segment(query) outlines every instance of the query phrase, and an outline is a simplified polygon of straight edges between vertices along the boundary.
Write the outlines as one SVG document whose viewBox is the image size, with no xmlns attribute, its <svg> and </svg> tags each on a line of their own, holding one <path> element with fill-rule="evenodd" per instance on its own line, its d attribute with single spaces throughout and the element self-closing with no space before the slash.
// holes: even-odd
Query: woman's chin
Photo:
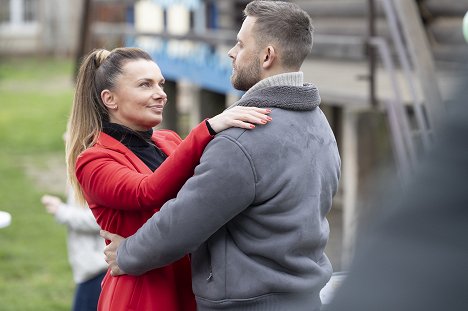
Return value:
<svg viewBox="0 0 468 311">
<path fill-rule="evenodd" d="M 155 121 L 150 124 L 152 124 L 151 127 L 152 128 L 158 127 L 162 122 L 162 117 L 158 118 L 157 120 L 153 120 Z"/>
</svg>

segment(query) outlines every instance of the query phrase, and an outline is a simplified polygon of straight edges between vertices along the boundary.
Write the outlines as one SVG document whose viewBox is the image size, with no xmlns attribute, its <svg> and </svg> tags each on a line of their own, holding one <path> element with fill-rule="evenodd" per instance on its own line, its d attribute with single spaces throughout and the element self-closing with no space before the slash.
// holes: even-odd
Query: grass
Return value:
<svg viewBox="0 0 468 311">
<path fill-rule="evenodd" d="M 70 310 L 74 287 L 66 249 L 66 229 L 60 225 L 47 213 L 39 201 L 42 194 L 47 192 L 63 196 L 65 178 L 64 154 L 62 138 L 72 99 L 72 83 L 71 85 L 72 62 L 67 60 L 39 59 L 2 59 L 0 65 L 0 210 L 9 212 L 12 216 L 12 224 L 8 227 L 0 230 L 0 309 L 4 311 L 23 310 Z"/>
</svg>

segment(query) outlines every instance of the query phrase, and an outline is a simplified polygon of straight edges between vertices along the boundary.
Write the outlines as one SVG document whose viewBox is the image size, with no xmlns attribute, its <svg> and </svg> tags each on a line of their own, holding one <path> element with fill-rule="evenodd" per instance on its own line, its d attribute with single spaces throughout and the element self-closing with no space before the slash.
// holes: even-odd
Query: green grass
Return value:
<svg viewBox="0 0 468 311">
<path fill-rule="evenodd" d="M 67 60 L 39 59 L 18 59 L 8 60 L 2 59 L 0 65 L 0 210 L 9 212 L 12 216 L 12 223 L 9 227 L 0 229 L 0 309 L 4 311 L 23 310 L 70 310 L 74 287 L 66 252 L 66 229 L 54 221 L 39 202 L 41 195 L 46 192 L 63 195 L 64 183 L 64 155 L 62 138 L 72 99 L 72 87 L 71 82 L 72 62 Z"/>
</svg>

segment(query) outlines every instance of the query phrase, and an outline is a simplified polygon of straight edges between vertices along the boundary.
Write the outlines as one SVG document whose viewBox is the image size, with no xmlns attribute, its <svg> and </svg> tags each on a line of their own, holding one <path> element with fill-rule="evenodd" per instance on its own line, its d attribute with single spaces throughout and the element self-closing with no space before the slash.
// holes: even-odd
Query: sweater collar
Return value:
<svg viewBox="0 0 468 311">
<path fill-rule="evenodd" d="M 247 96 L 251 93 L 267 87 L 280 86 L 303 86 L 304 82 L 303 72 L 290 72 L 288 73 L 284 73 L 272 76 L 264 79 L 258 82 L 247 91 L 243 96 Z"/>
<path fill-rule="evenodd" d="M 251 106 L 265 108 L 279 108 L 288 110 L 303 111 L 310 111 L 315 109 L 320 103 L 321 99 L 317 87 L 311 84 L 303 84 L 303 72 L 295 72 L 276 75 L 260 81 L 245 93 L 242 98 L 231 106 Z"/>
</svg>

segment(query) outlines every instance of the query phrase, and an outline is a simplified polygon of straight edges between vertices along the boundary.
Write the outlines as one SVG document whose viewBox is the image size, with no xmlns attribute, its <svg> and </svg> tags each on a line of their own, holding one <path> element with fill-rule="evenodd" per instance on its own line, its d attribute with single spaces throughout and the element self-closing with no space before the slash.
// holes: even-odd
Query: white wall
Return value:
<svg viewBox="0 0 468 311">
<path fill-rule="evenodd" d="M 10 23 L 0 25 L 0 54 L 6 55 L 37 54 L 70 55 L 76 50 L 78 39 L 79 25 L 81 17 L 81 11 L 83 0 L 38 0 L 37 21 L 33 23 L 25 23 L 22 20 L 23 0 L 10 0 L 12 13 Z"/>
</svg>

